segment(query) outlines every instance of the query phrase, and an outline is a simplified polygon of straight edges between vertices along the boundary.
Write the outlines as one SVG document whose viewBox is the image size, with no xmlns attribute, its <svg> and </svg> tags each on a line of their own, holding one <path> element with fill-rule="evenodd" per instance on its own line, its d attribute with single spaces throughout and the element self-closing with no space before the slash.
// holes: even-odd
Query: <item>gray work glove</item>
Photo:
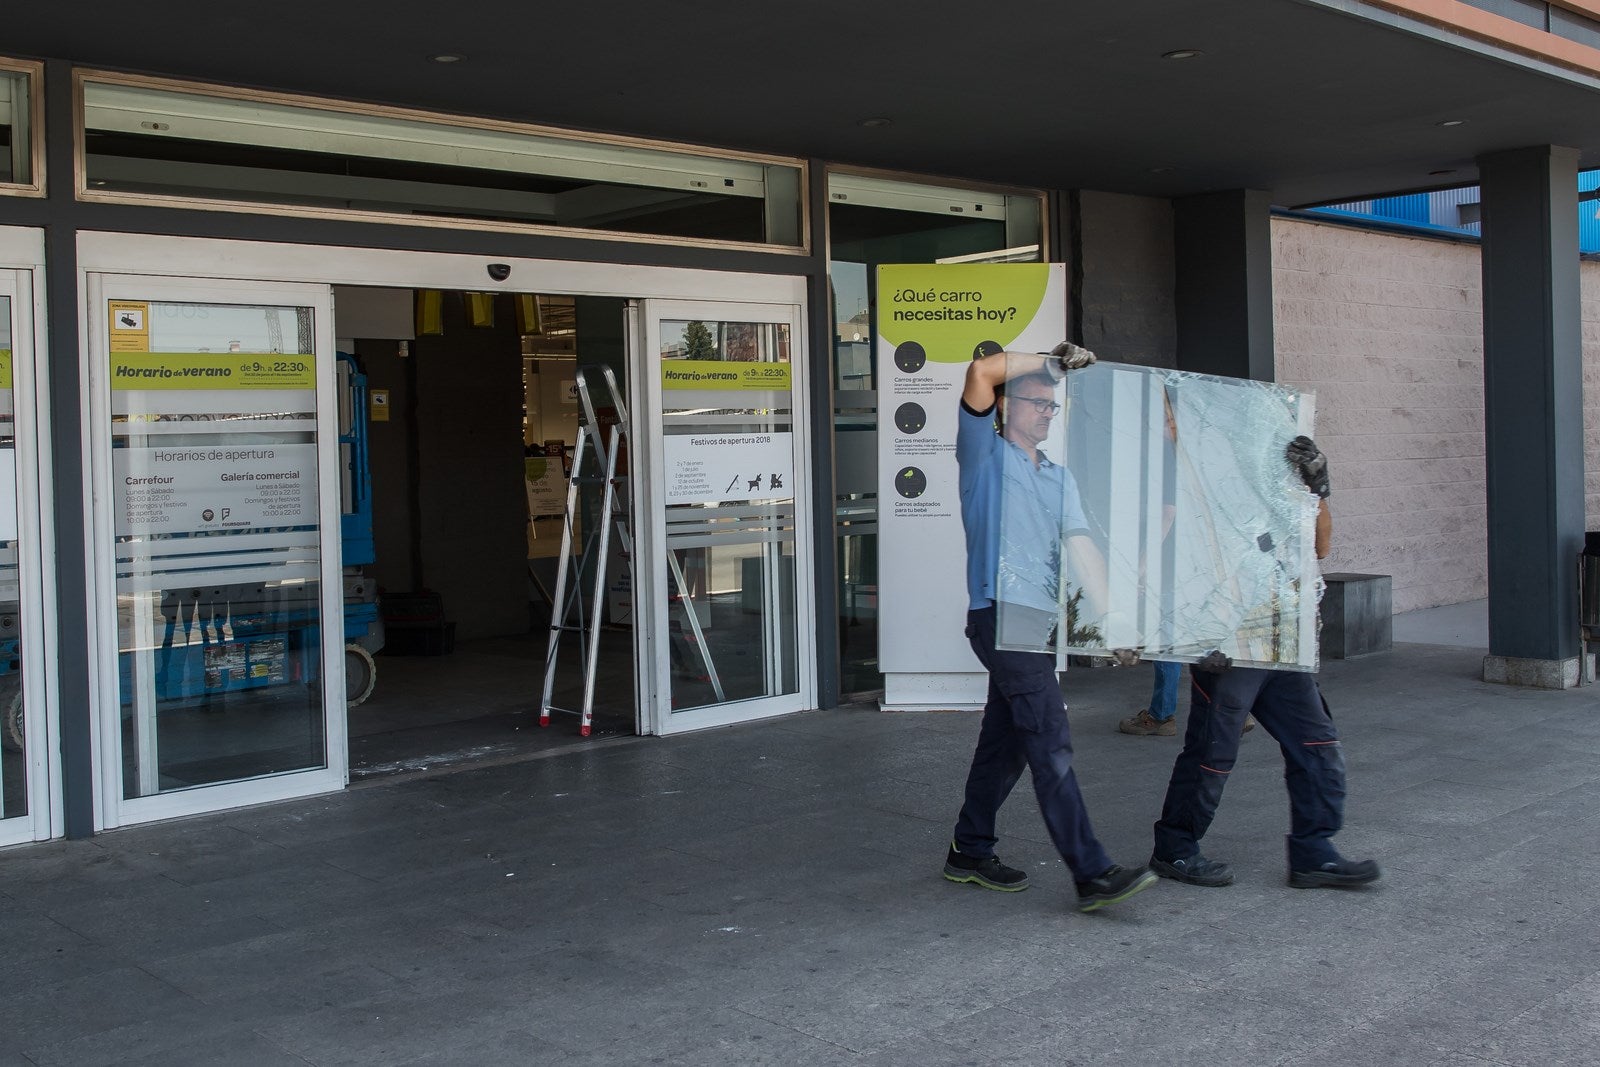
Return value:
<svg viewBox="0 0 1600 1067">
<path fill-rule="evenodd" d="M 1326 499 L 1330 494 L 1331 490 L 1326 457 L 1311 438 L 1302 435 L 1294 438 L 1286 447 L 1286 457 L 1309 489 L 1320 498 Z"/>
<path fill-rule="evenodd" d="M 1209 673 L 1221 673 L 1231 668 L 1232 662 L 1230 658 L 1218 650 L 1213 650 L 1193 664 L 1192 669 Z"/>
<path fill-rule="evenodd" d="M 1044 367 L 1054 381 L 1060 381 L 1068 371 L 1086 367 L 1096 362 L 1096 357 L 1092 351 L 1064 341 L 1053 348 L 1046 359 Z"/>
<path fill-rule="evenodd" d="M 1123 667 L 1134 666 L 1140 662 L 1140 654 L 1138 649 L 1128 648 L 1110 650 L 1109 655 L 1113 666 Z"/>
</svg>

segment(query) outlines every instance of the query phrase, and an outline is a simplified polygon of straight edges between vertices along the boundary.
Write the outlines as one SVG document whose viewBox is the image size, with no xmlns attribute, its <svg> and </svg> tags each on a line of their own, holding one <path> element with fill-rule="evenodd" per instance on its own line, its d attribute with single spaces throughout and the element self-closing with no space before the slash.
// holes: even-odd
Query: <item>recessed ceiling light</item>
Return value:
<svg viewBox="0 0 1600 1067">
<path fill-rule="evenodd" d="M 429 57 L 432 62 L 443 64 L 451 64 L 460 62 L 465 59 L 465 55 L 454 53 L 439 53 Z"/>
<path fill-rule="evenodd" d="M 1161 58 L 1171 60 L 1178 60 L 1198 57 L 1204 54 L 1203 50 L 1195 49 L 1178 49 L 1163 53 Z"/>
<path fill-rule="evenodd" d="M 1460 119 L 1448 119 L 1436 123 L 1437 126 L 1446 128 L 1459 126 L 1464 124 L 1466 120 Z"/>
<path fill-rule="evenodd" d="M 859 120 L 857 125 L 866 128 L 880 128 L 892 125 L 892 119 L 885 117 L 870 117 Z"/>
</svg>

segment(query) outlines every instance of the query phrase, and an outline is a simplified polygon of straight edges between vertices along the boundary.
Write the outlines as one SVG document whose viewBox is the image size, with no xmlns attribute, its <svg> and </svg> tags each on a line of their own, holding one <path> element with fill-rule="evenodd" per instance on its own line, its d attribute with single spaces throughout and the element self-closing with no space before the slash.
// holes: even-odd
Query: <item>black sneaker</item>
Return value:
<svg viewBox="0 0 1600 1067">
<path fill-rule="evenodd" d="M 988 889 L 1005 892 L 1015 892 L 1027 889 L 1030 881 L 1023 871 L 1006 866 L 993 855 L 980 858 L 963 855 L 953 845 L 949 850 L 943 872 L 946 879 L 960 883 L 973 883 Z"/>
<path fill-rule="evenodd" d="M 1114 864 L 1096 878 L 1076 883 L 1078 895 L 1078 910 L 1087 913 L 1124 900 L 1154 885 L 1158 880 L 1147 866 L 1130 870 Z"/>
<path fill-rule="evenodd" d="M 1313 869 L 1300 871 L 1290 870 L 1287 885 L 1297 888 L 1332 887 L 1353 887 L 1367 884 L 1379 879 L 1381 872 L 1374 860 L 1353 861 L 1341 858 L 1323 864 Z"/>
<path fill-rule="evenodd" d="M 1152 871 L 1162 877 L 1197 886 L 1218 887 L 1230 885 L 1235 880 L 1229 864 L 1208 859 L 1198 853 L 1186 858 L 1167 861 L 1152 856 L 1149 865 Z"/>
</svg>

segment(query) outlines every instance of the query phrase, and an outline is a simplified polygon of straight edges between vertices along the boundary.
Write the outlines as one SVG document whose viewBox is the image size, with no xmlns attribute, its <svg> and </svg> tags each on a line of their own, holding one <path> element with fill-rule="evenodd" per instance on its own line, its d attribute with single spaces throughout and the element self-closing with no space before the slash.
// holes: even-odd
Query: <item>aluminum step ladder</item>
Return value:
<svg viewBox="0 0 1600 1067">
<path fill-rule="evenodd" d="M 574 378 L 582 412 L 568 482 L 561 548 L 551 603 L 552 617 L 539 717 L 539 725 L 548 726 L 552 712 L 580 715 L 580 735 L 589 736 L 591 729 L 600 629 L 606 590 L 605 578 L 616 499 L 618 458 L 626 442 L 628 417 L 612 370 L 602 366 L 603 383 L 617 417 L 614 426 L 601 427 L 586 376 L 593 368 L 578 369 Z M 552 702 L 562 635 L 568 632 L 578 633 L 584 667 L 584 685 L 581 709 L 555 707 Z M 576 546 L 576 526 L 583 485 L 602 485 L 601 520 L 584 534 L 582 546 Z M 590 559 L 595 573 L 591 601 L 586 604 L 583 595 L 583 574 Z M 588 471 L 591 453 L 600 472 Z"/>
<path fill-rule="evenodd" d="M 605 601 L 611 537 L 615 528 L 631 580 L 633 548 L 625 516 L 617 507 L 619 457 L 627 446 L 629 415 L 611 368 L 600 367 L 603 385 L 617 421 L 605 428 L 598 419 L 585 372 L 595 368 L 578 369 L 575 382 L 583 417 L 577 435 L 566 500 L 561 551 L 551 601 L 552 617 L 538 724 L 548 726 L 552 712 L 579 715 L 581 737 L 591 734 L 601 620 Z M 579 634 L 584 669 L 582 706 L 576 710 L 553 705 L 562 635 L 569 632 Z M 672 602 L 682 605 L 719 703 L 724 699 L 722 685 L 705 645 L 704 636 L 676 557 L 668 552 L 671 574 L 679 592 Z M 595 528 L 585 533 L 581 547 L 575 552 L 578 509 L 583 485 L 602 486 L 601 515 Z M 583 574 L 592 559 L 594 576 L 591 599 L 583 598 Z M 597 473 L 584 471 L 592 452 Z"/>
</svg>

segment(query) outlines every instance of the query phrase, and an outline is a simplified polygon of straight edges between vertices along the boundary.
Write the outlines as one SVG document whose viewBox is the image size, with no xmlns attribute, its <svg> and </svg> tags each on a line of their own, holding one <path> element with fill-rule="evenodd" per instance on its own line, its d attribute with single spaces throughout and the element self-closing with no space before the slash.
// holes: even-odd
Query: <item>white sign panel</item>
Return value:
<svg viewBox="0 0 1600 1067">
<path fill-rule="evenodd" d="M 665 501 L 668 505 L 793 498 L 793 436 L 791 432 L 751 433 L 695 433 L 668 435 L 664 439 Z"/>
<path fill-rule="evenodd" d="M 117 536 L 133 536 L 317 525 L 316 446 L 309 444 L 203 445 L 157 445 L 114 449 Z"/>
<path fill-rule="evenodd" d="M 966 553 L 955 451 L 959 404 L 967 368 L 977 356 L 999 351 L 1046 352 L 1066 337 L 1066 275 L 1061 264 L 880 265 L 877 292 L 879 579 L 879 658 L 885 677 L 885 707 L 982 705 L 986 686 L 983 670 L 964 635 L 968 598 L 965 579 Z"/>
</svg>

